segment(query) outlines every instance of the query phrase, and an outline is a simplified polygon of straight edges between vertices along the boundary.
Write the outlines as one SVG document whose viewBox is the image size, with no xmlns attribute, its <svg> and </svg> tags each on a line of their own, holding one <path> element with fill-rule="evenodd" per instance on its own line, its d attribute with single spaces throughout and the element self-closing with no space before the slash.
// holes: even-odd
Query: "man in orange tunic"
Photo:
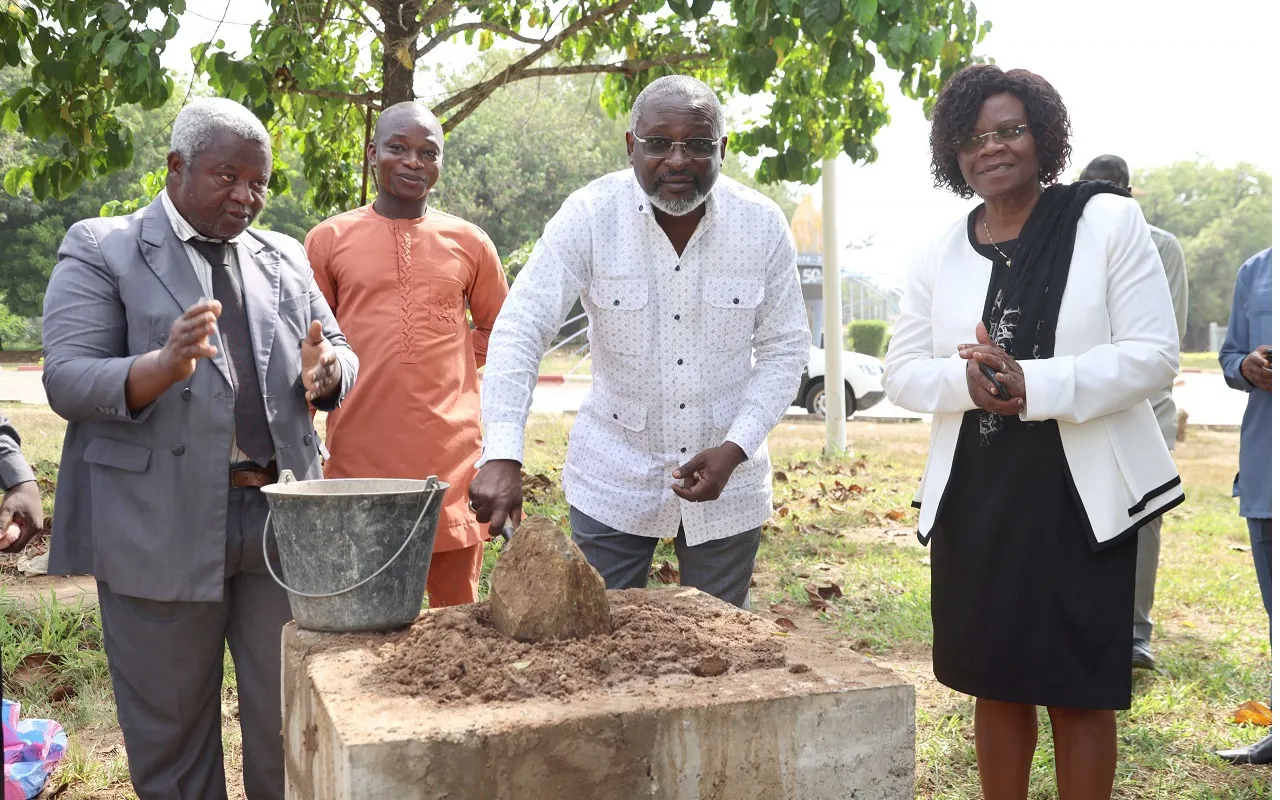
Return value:
<svg viewBox="0 0 1280 800">
<path fill-rule="evenodd" d="M 476 602 L 487 525 L 480 525 L 468 507 L 468 489 L 481 453 L 478 368 L 484 364 L 490 330 L 509 289 L 500 260 L 491 239 L 475 225 L 428 207 L 428 194 L 440 177 L 445 139 L 440 124 L 428 110 L 409 102 L 388 107 L 380 116 L 368 156 L 375 166 L 378 190 L 374 203 L 330 218 L 308 233 L 305 247 L 317 281 L 354 350 L 361 353 L 360 385 L 327 418 L 327 444 L 332 456 L 324 469 L 328 478 L 378 477 L 420 479 L 434 474 L 450 484 L 439 526 L 426 587 L 431 607 Z M 469 306 L 475 328 L 469 328 L 464 312 Z"/>
</svg>

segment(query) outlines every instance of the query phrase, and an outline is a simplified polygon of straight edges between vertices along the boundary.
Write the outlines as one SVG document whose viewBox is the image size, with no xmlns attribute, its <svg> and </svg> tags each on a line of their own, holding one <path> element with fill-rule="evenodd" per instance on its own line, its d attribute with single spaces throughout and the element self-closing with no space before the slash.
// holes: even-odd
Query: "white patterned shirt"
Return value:
<svg viewBox="0 0 1280 800">
<path fill-rule="evenodd" d="M 547 225 L 494 324 L 482 386 L 484 460 L 524 460 L 524 432 L 541 359 L 575 301 L 581 298 L 589 320 L 593 383 L 573 426 L 563 476 L 566 499 L 580 512 L 620 532 L 662 538 L 675 537 L 682 525 L 689 546 L 758 528 L 772 514 L 771 472 L 766 437 L 794 400 L 809 353 L 810 335 L 798 277 L 795 248 L 785 216 L 773 201 L 721 175 L 706 200 L 706 213 L 681 256 L 656 221 L 648 198 L 629 169 L 606 176 L 573 193 Z M 672 472 L 702 450 L 733 441 L 750 457 L 737 468 L 717 501 L 688 504 L 672 492 Z"/>
</svg>

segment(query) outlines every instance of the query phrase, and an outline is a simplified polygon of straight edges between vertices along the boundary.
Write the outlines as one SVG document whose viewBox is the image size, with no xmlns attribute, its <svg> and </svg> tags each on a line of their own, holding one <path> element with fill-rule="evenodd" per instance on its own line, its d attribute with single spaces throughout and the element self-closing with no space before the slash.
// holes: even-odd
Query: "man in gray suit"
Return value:
<svg viewBox="0 0 1280 800">
<path fill-rule="evenodd" d="M 358 365 L 314 280 L 301 244 L 292 238 L 248 227 L 264 205 L 272 163 L 269 134 L 251 113 L 232 101 L 209 99 L 187 105 L 173 125 L 166 189 L 150 206 L 130 216 L 84 220 L 68 230 L 46 293 L 44 313 L 45 387 L 52 409 L 69 421 L 57 491 L 49 570 L 55 574 L 92 574 L 97 578 L 105 646 L 134 786 L 140 800 L 225 798 L 220 704 L 225 641 L 235 664 L 243 745 L 244 787 L 249 800 L 284 797 L 281 727 L 280 629 L 291 617 L 287 595 L 266 573 L 262 543 L 268 507 L 259 487 L 275 482 L 282 468 L 302 479 L 321 479 L 321 442 L 313 428 L 308 401 L 321 410 L 334 408 L 355 382 Z"/>
<path fill-rule="evenodd" d="M 1156 664 L 1150 646 L 1153 623 L 1151 617 L 1159 556 L 1162 518 L 1158 517 L 1139 529 L 1136 573 L 1132 667 L 1155 670 Z M 1186 332 L 1188 308 L 1188 280 L 1184 254 L 1179 242 L 1173 234 L 1149 224 L 1150 231 L 1164 267 L 1174 308 L 1180 343 Z M 1131 192 L 1129 169 L 1124 159 L 1114 155 L 1102 155 L 1090 162 L 1081 174 L 1081 180 L 1107 180 Z M 1168 448 L 1171 452 L 1176 444 L 1177 408 L 1172 398 L 1172 384 L 1150 399 Z"/>
</svg>

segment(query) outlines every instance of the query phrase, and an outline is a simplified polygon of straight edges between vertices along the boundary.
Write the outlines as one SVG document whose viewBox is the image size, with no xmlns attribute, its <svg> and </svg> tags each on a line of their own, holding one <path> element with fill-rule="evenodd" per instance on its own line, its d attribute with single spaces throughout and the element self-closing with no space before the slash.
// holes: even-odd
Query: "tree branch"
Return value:
<svg viewBox="0 0 1280 800">
<path fill-rule="evenodd" d="M 641 71 L 660 66 L 669 66 L 711 60 L 712 53 L 684 53 L 653 59 L 626 60 L 610 64 L 564 65 L 551 67 L 527 68 L 505 82 L 510 83 L 531 78 L 565 75 L 590 74 L 620 74 L 633 75 Z M 436 109 L 455 101 L 460 95 L 467 95 L 464 105 L 443 123 L 445 133 L 449 132 L 464 120 L 503 84 L 496 84 L 481 92 L 471 92 L 475 87 L 462 91 L 439 104 Z M 485 86 L 494 82 L 490 81 L 477 86 Z"/>
<path fill-rule="evenodd" d="M 376 109 L 380 109 L 380 101 L 381 93 L 370 91 L 360 94 L 321 89 L 307 89 L 294 86 L 284 90 L 288 93 L 311 96 L 327 99 L 345 100 L 353 104 L 364 106 L 372 106 Z"/>
<path fill-rule="evenodd" d="M 345 4 L 360 17 L 368 28 L 374 33 L 378 40 L 385 43 L 385 38 L 382 31 L 366 14 L 364 10 L 363 5 L 355 0 L 344 0 Z"/>
<path fill-rule="evenodd" d="M 457 93 L 432 109 L 433 113 L 439 116 L 455 107 L 467 103 L 473 110 L 479 103 L 471 104 L 472 98 L 484 99 L 501 86 L 518 78 L 518 76 L 544 55 L 560 46 L 563 42 L 587 27 L 601 20 L 618 13 L 635 4 L 639 0 L 618 0 L 610 5 L 582 17 L 509 66 L 493 78 Z M 446 122 L 446 132 L 453 126 Z"/>
<path fill-rule="evenodd" d="M 454 8 L 456 4 L 456 0 L 438 0 L 434 3 L 425 9 L 420 24 L 419 30 L 425 30 L 429 28 L 437 22 L 447 17 Z"/>
<path fill-rule="evenodd" d="M 451 26 L 434 37 L 415 52 L 415 59 L 423 57 L 443 42 L 456 35 L 471 30 L 488 30 L 513 40 L 532 45 L 542 45 L 546 40 L 522 36 L 516 31 L 495 24 L 482 22 L 474 22 Z"/>
</svg>

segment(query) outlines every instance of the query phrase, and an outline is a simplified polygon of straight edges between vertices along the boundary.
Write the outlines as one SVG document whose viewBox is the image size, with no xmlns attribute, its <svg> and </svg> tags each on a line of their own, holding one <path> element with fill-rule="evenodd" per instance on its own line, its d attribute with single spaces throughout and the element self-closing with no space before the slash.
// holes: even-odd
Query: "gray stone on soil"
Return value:
<svg viewBox="0 0 1280 800">
<path fill-rule="evenodd" d="M 494 627 L 504 634 L 519 641 L 534 642 L 585 637 L 594 634 L 607 633 L 611 631 L 610 611 L 603 579 L 587 561 L 577 546 L 551 521 L 543 518 L 530 518 L 523 523 L 505 546 L 491 574 L 489 599 Z"/>
</svg>

